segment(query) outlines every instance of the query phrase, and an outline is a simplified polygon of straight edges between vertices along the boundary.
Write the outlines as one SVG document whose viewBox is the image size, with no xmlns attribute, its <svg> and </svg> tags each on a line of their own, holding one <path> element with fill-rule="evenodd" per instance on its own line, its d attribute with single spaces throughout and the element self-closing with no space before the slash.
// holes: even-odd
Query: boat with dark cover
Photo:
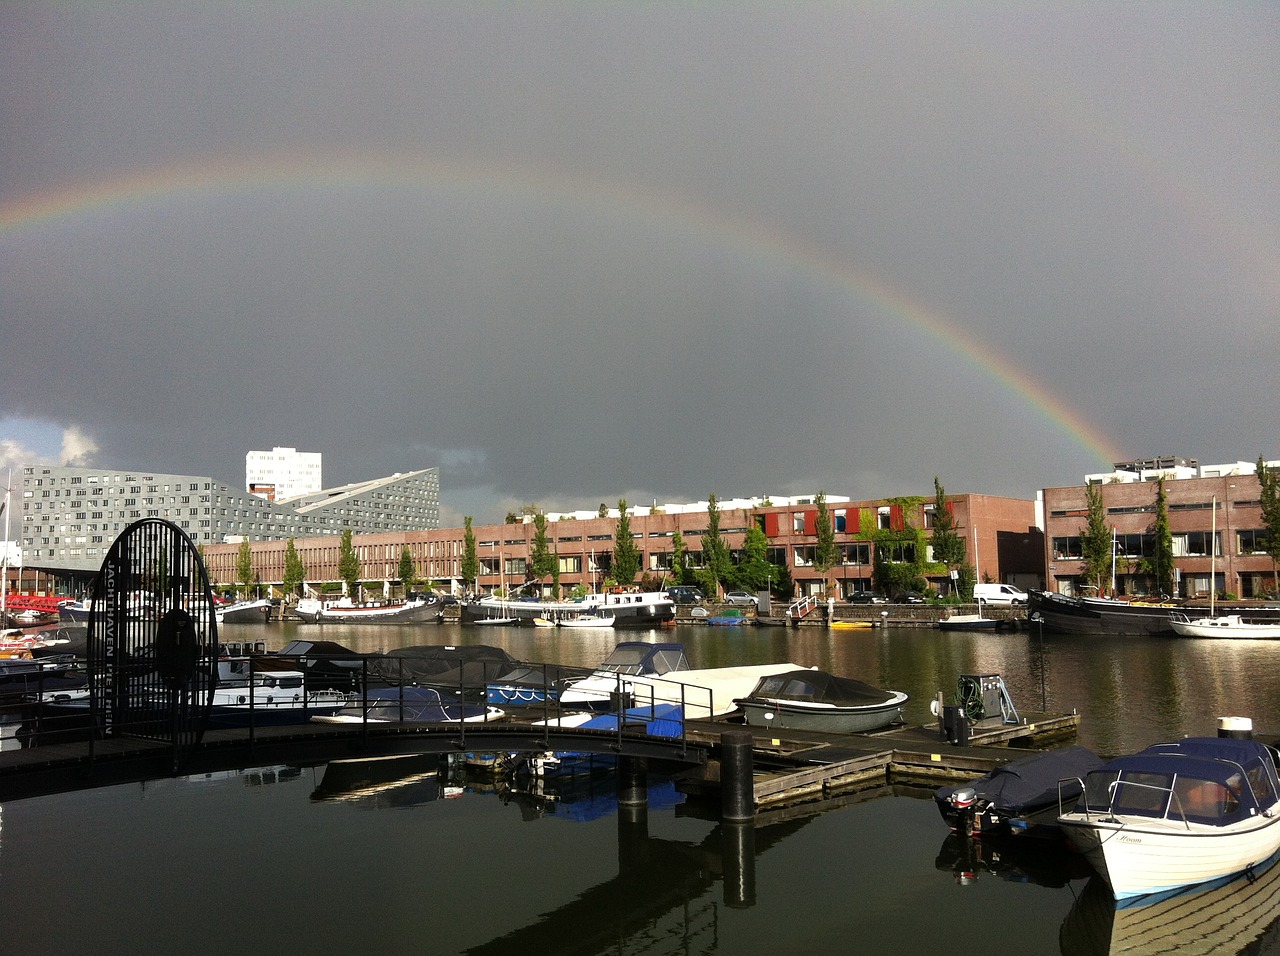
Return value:
<svg viewBox="0 0 1280 956">
<path fill-rule="evenodd" d="M 1037 753 L 1011 761 L 970 782 L 955 786 L 939 787 L 933 795 L 941 816 L 951 829 L 971 835 L 998 833 L 1022 834 L 1042 828 L 1054 828 L 1060 810 L 1059 793 L 1066 805 L 1074 804 L 1082 789 L 1082 782 L 1088 773 L 1103 765 L 1103 760 L 1091 750 L 1078 745 L 1043 753 Z"/>
<path fill-rule="evenodd" d="M 841 733 L 862 733 L 884 728 L 903 720 L 903 709 L 910 697 L 904 692 L 881 689 L 855 679 L 833 675 L 819 670 L 798 669 L 762 677 L 750 694 L 735 701 L 744 713 L 747 725 L 820 730 Z"/>
</svg>

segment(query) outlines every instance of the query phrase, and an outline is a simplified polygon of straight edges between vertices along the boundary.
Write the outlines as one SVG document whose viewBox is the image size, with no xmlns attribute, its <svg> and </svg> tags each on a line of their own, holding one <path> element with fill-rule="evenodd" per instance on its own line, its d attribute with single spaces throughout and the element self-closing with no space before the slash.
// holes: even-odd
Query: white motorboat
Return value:
<svg viewBox="0 0 1280 956">
<path fill-rule="evenodd" d="M 559 622 L 571 617 L 586 615 L 614 618 L 616 627 L 656 627 L 675 618 L 675 605 L 667 592 L 645 592 L 634 586 L 617 586 L 570 601 L 547 601 L 510 598 L 487 597 L 465 603 L 460 610 L 463 623 L 482 624 L 498 621 L 509 624 L 526 625 L 536 624 L 537 619 Z"/>
<path fill-rule="evenodd" d="M 1280 850 L 1280 780 L 1277 775 L 1274 750 L 1250 738 L 1192 738 L 1153 746 L 1141 752 L 1110 761 L 1086 776 L 1084 791 L 1073 809 L 1060 813 L 1058 823 L 1069 842 L 1086 856 L 1120 902 L 1231 878 L 1251 870 Z"/>
<path fill-rule="evenodd" d="M 803 669 L 795 663 L 786 663 L 690 670 L 682 645 L 674 643 L 623 642 L 592 674 L 568 686 L 560 695 L 560 706 L 565 709 L 600 710 L 613 709 L 621 698 L 629 706 L 651 706 L 659 704 L 680 704 L 685 716 L 694 719 L 724 715 L 737 711 L 735 700 L 748 695 L 763 677 Z"/>
<path fill-rule="evenodd" d="M 314 599 L 304 599 L 299 601 L 294 610 L 296 615 L 305 621 L 313 623 L 369 623 L 386 624 L 438 622 L 443 618 L 443 603 L 437 595 L 431 595 L 400 602 L 371 602 L 356 604 L 346 597 L 332 602 L 324 602 Z"/>
<path fill-rule="evenodd" d="M 1203 638 L 1280 639 L 1280 620 L 1253 618 L 1240 614 L 1229 614 L 1207 617 L 1191 618 L 1183 612 L 1171 612 L 1170 625 L 1178 636 Z"/>
<path fill-rule="evenodd" d="M 614 628 L 616 618 L 610 615 L 586 614 L 579 614 L 562 619 L 557 622 L 557 626 L 576 628 Z"/>
</svg>

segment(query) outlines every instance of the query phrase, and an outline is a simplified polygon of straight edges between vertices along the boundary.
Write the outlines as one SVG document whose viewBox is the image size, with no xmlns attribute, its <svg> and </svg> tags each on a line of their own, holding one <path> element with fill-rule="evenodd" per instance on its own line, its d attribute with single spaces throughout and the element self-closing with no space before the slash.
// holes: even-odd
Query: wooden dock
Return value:
<svg viewBox="0 0 1280 956">
<path fill-rule="evenodd" d="M 1005 723 L 998 717 L 973 724 L 966 747 L 949 744 L 937 726 L 903 726 L 864 735 L 827 734 L 813 731 L 765 729 L 716 721 L 690 721 L 686 732 L 691 740 L 717 741 L 727 728 L 751 732 L 756 772 L 753 789 L 756 809 L 827 798 L 866 787 L 903 783 L 938 786 L 949 782 L 970 780 L 1035 749 L 1043 749 L 1074 738 L 1078 730 L 1080 715 L 1028 714 L 1019 723 Z M 704 767 L 684 775 L 689 791 L 718 789 L 718 765 L 714 758 Z"/>
</svg>

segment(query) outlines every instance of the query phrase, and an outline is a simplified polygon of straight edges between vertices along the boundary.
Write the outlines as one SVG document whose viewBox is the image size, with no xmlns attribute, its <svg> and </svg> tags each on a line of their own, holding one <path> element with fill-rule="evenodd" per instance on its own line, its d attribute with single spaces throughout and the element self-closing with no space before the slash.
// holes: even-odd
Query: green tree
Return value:
<svg viewBox="0 0 1280 956">
<path fill-rule="evenodd" d="M 1280 583 L 1277 569 L 1280 565 L 1280 470 L 1269 468 L 1260 454 L 1255 468 L 1260 488 L 1261 515 L 1265 531 L 1263 549 L 1273 562 L 1273 594 L 1280 594 Z"/>
<path fill-rule="evenodd" d="M 687 549 L 681 531 L 677 528 L 673 533 L 672 544 L 672 566 L 671 571 L 674 585 L 683 585 L 688 583 L 689 575 L 687 564 Z"/>
<path fill-rule="evenodd" d="M 1162 476 L 1157 483 L 1155 518 L 1151 527 L 1153 538 L 1153 554 L 1144 561 L 1144 571 L 1154 583 L 1155 592 L 1160 595 L 1173 595 L 1173 558 L 1172 535 L 1168 518 L 1167 495 L 1165 487 L 1165 480 Z M 1215 582 L 1211 582 L 1211 587 L 1216 586 Z"/>
<path fill-rule="evenodd" d="M 740 558 L 736 572 L 737 582 L 741 588 L 754 592 L 769 589 L 780 578 L 776 570 L 768 561 L 768 540 L 763 530 L 758 523 L 753 522 L 745 534 Z"/>
<path fill-rule="evenodd" d="M 825 492 L 821 492 L 816 496 L 817 513 L 815 524 L 816 543 L 814 552 L 813 567 L 819 574 L 824 575 L 837 563 L 838 557 L 832 520 L 827 506 Z"/>
<path fill-rule="evenodd" d="M 403 545 L 398 570 L 398 577 L 406 593 L 414 589 L 418 582 L 417 571 L 409 546 Z"/>
<path fill-rule="evenodd" d="M 931 541 L 934 561 L 943 564 L 949 571 L 962 565 L 966 558 L 966 550 L 964 542 L 958 532 L 954 514 L 946 507 L 946 493 L 937 476 L 934 477 L 935 495 Z"/>
<path fill-rule="evenodd" d="M 1091 484 L 1085 486 L 1087 515 L 1086 524 L 1080 535 L 1081 553 L 1085 578 L 1098 589 L 1098 593 L 1104 593 L 1104 586 L 1111 574 L 1114 554 L 1112 529 L 1107 525 L 1105 507 L 1100 486 Z"/>
<path fill-rule="evenodd" d="M 479 569 L 479 561 L 477 553 L 476 539 L 472 527 L 472 516 L 464 516 L 464 550 L 460 565 L 460 573 L 464 581 L 472 581 L 473 593 L 478 593 L 479 589 L 478 581 Z"/>
<path fill-rule="evenodd" d="M 252 548 L 247 538 L 240 542 L 237 558 L 237 572 L 239 580 L 243 585 L 246 598 L 247 597 L 256 580 L 253 567 L 253 560 Z"/>
<path fill-rule="evenodd" d="M 352 543 L 352 532 L 350 528 L 344 528 L 341 537 L 338 565 L 338 576 L 347 585 L 347 594 L 354 602 L 358 597 L 358 593 L 361 564 Z"/>
<path fill-rule="evenodd" d="M 608 517 L 608 508 L 606 504 L 602 502 L 598 508 L 597 517 L 602 518 Z"/>
<path fill-rule="evenodd" d="M 283 575 L 283 588 L 287 595 L 296 595 L 306 577 L 307 570 L 298 553 L 293 538 L 289 538 L 286 545 Z"/>
<path fill-rule="evenodd" d="M 633 583 L 640 569 L 641 555 L 635 544 L 630 527 L 627 502 L 620 498 L 618 505 L 620 516 L 615 527 L 615 541 L 611 574 L 617 583 L 625 585 Z"/>
<path fill-rule="evenodd" d="M 530 569 L 534 577 L 538 580 L 539 584 L 556 570 L 558 563 L 550 547 L 547 532 L 547 518 L 544 512 L 537 512 L 534 517 L 534 534 L 529 559 Z"/>
<path fill-rule="evenodd" d="M 703 557 L 704 567 L 698 572 L 698 579 L 702 584 L 706 598 L 712 600 L 719 596 L 721 584 L 726 581 L 731 573 L 728 549 L 720 533 L 720 513 L 716 496 L 712 493 L 709 497 L 707 531 L 702 535 Z"/>
</svg>

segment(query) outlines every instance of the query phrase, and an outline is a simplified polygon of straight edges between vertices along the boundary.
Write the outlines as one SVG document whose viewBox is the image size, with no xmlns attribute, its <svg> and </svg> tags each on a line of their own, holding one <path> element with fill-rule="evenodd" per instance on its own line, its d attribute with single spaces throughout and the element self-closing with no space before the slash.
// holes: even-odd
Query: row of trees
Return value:
<svg viewBox="0 0 1280 956">
<path fill-rule="evenodd" d="M 769 591 L 786 597 L 792 593 L 793 583 L 788 565 L 769 561 L 769 543 L 762 527 L 755 522 L 748 527 L 736 558 L 721 534 L 719 500 L 711 493 L 708 504 L 707 527 L 700 537 L 702 562 L 700 568 L 689 567 L 689 546 L 678 529 L 673 533 L 671 569 L 666 584 L 699 586 L 706 595 L 717 595 L 723 590 Z M 882 534 L 872 527 L 860 527 L 860 533 L 875 544 L 873 574 L 877 587 L 887 593 L 926 588 L 924 573 L 955 572 L 958 593 L 971 595 L 976 572 L 966 559 L 966 546 L 945 503 L 945 490 L 935 476 L 935 519 L 932 537 L 933 563 L 925 562 L 922 536 L 910 526 L 897 532 Z M 627 500 L 619 499 L 610 578 L 618 583 L 634 583 L 641 570 L 642 554 L 632 538 Z M 553 593 L 559 593 L 558 558 L 549 545 L 546 515 L 535 511 L 529 562 L 529 578 L 544 583 L 551 577 Z M 842 561 L 824 491 L 816 497 L 815 544 L 812 565 L 819 574 L 825 575 Z M 464 519 L 464 551 L 460 570 L 464 579 L 475 581 L 480 570 L 470 516 Z M 891 560 L 889 548 L 881 546 L 881 539 L 920 539 L 921 547 L 911 548 L 912 561 Z M 659 587 L 664 581 L 649 581 L 649 586 Z"/>
</svg>

